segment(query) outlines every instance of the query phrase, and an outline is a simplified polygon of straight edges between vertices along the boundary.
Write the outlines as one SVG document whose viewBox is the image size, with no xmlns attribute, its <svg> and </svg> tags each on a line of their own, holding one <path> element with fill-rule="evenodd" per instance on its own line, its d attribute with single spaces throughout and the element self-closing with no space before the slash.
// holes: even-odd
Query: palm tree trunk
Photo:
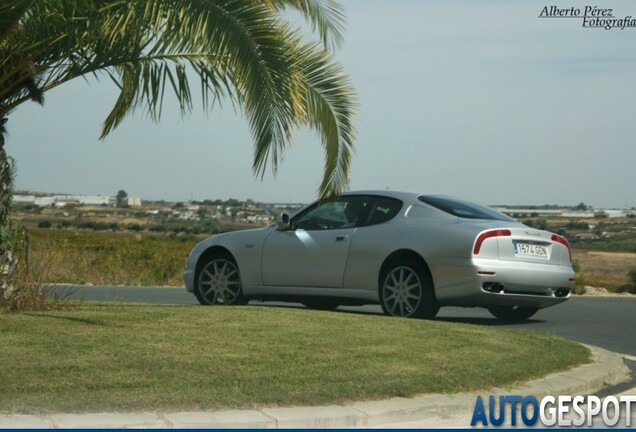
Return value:
<svg viewBox="0 0 636 432">
<path fill-rule="evenodd" d="M 14 254 L 9 242 L 10 234 L 9 218 L 10 206 L 12 198 L 12 170 L 4 148 L 5 140 L 5 131 L 4 124 L 7 118 L 1 118 L 0 121 L 0 296 L 3 296 L 9 287 L 11 281 L 15 270 L 15 265 Z"/>
</svg>

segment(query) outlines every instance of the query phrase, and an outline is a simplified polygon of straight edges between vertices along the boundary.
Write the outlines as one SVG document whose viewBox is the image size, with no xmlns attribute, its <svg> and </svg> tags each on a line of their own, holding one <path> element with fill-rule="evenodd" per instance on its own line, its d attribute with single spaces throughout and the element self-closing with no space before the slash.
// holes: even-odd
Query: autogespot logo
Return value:
<svg viewBox="0 0 636 432">
<path fill-rule="evenodd" d="M 517 426 L 534 426 L 539 421 L 544 426 L 574 427 L 584 426 L 588 427 L 593 426 L 595 419 L 600 418 L 605 426 L 616 426 L 624 413 L 625 426 L 631 426 L 632 403 L 636 402 L 636 396 L 609 396 L 602 399 L 595 396 L 572 396 L 564 395 L 543 397 L 539 402 L 535 396 L 527 396 L 511 395 L 495 397 L 490 395 L 486 406 L 481 396 L 477 397 L 470 426 L 500 426 L 504 425 Z"/>
</svg>

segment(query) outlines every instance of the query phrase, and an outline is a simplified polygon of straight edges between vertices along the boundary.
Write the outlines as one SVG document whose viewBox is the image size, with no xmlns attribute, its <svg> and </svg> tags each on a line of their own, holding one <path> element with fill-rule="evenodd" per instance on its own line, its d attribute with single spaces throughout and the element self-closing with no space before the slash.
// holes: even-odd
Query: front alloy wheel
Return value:
<svg viewBox="0 0 636 432">
<path fill-rule="evenodd" d="M 235 262 L 231 257 L 224 255 L 214 255 L 209 258 L 198 273 L 197 285 L 195 292 L 197 298 L 200 303 L 204 305 L 226 305 L 245 304 L 246 300 L 242 293 L 239 270 Z"/>
<path fill-rule="evenodd" d="M 434 318 L 439 308 L 434 295 L 433 289 L 420 264 L 414 261 L 406 260 L 397 262 L 390 266 L 383 277 L 380 292 L 381 306 L 386 314 L 401 317 L 411 317 Z"/>
</svg>

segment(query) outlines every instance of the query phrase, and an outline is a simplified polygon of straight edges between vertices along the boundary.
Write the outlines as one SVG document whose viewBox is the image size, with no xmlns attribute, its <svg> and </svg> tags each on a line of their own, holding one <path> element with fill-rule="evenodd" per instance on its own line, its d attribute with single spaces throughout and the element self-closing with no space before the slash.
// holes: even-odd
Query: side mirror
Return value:
<svg viewBox="0 0 636 432">
<path fill-rule="evenodd" d="M 282 231 L 283 231 L 291 229 L 290 224 L 290 218 L 288 214 L 283 212 L 284 213 L 279 214 L 277 218 L 277 224 L 276 222 L 277 230 Z"/>
</svg>

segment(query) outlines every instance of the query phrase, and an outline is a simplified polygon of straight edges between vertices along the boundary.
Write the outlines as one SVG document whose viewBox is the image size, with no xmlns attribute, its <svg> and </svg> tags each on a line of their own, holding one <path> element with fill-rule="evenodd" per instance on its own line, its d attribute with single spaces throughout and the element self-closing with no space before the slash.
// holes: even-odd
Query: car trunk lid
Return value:
<svg viewBox="0 0 636 432">
<path fill-rule="evenodd" d="M 535 262 L 558 265 L 571 265 L 571 255 L 569 246 L 564 238 L 555 234 L 549 232 L 528 227 L 522 227 L 518 228 L 507 228 L 511 235 L 499 236 L 496 237 L 498 253 L 499 258 L 503 260 L 529 262 Z"/>
</svg>

